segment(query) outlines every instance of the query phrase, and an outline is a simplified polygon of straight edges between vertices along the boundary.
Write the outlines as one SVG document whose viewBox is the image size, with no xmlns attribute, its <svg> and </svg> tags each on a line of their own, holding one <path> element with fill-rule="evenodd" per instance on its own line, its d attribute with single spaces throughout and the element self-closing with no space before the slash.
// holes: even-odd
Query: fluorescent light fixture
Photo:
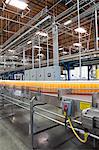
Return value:
<svg viewBox="0 0 99 150">
<path fill-rule="evenodd" d="M 63 50 L 63 48 L 59 48 L 59 51 Z"/>
<path fill-rule="evenodd" d="M 35 45 L 34 48 L 40 49 L 38 48 L 42 49 L 42 47 L 38 46 Z"/>
<path fill-rule="evenodd" d="M 44 32 L 39 31 L 35 33 L 37 34 L 36 35 L 44 36 L 44 37 L 48 36 L 48 34 Z"/>
<path fill-rule="evenodd" d="M 6 0 L 5 3 L 18 8 L 22 10 L 25 10 L 26 9 L 28 5 L 25 0 Z"/>
<path fill-rule="evenodd" d="M 61 53 L 66 54 L 69 52 L 64 51 Z"/>
<path fill-rule="evenodd" d="M 99 40 L 99 37 L 97 37 L 97 40 Z"/>
<path fill-rule="evenodd" d="M 69 20 L 64 23 L 65 26 L 70 24 L 71 22 L 72 24 L 72 20 Z"/>
<path fill-rule="evenodd" d="M 97 57 L 96 53 L 95 55 L 94 53 L 94 57 Z"/>
<path fill-rule="evenodd" d="M 14 53 L 14 50 L 9 49 L 8 52 Z"/>
<path fill-rule="evenodd" d="M 28 45 L 32 43 L 32 41 L 28 41 L 27 43 Z"/>
<path fill-rule="evenodd" d="M 86 33 L 87 32 L 84 28 L 80 27 L 78 28 L 77 29 L 76 27 L 75 32 L 82 33 Z"/>
<path fill-rule="evenodd" d="M 82 46 L 81 43 L 74 43 L 73 46 L 77 47 L 81 47 Z"/>
<path fill-rule="evenodd" d="M 13 58 L 18 59 L 18 56 L 12 56 Z"/>
</svg>

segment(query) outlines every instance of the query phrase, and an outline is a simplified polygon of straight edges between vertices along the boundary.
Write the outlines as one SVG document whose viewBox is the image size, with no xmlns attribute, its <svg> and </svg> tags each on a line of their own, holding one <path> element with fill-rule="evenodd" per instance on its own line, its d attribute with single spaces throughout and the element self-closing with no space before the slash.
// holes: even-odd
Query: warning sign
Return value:
<svg viewBox="0 0 99 150">
<path fill-rule="evenodd" d="M 80 102 L 80 110 L 83 110 L 91 107 L 91 103 L 85 102 Z"/>
</svg>

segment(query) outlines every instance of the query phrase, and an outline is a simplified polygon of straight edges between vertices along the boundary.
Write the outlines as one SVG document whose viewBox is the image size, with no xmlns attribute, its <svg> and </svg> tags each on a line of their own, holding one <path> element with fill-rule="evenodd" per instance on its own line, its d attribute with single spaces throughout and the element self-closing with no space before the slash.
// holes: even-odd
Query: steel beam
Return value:
<svg viewBox="0 0 99 150">
<path fill-rule="evenodd" d="M 34 39 L 32 39 L 32 70 L 34 67 Z"/>
<path fill-rule="evenodd" d="M 96 39 L 95 37 L 96 43 L 96 50 L 98 50 L 98 19 L 97 8 L 95 6 L 95 31 Z"/>
<path fill-rule="evenodd" d="M 31 25 L 41 17 L 45 14 L 46 14 L 48 10 L 47 9 L 46 7 L 43 9 L 36 15 L 27 23 L 26 22 L 27 26 L 24 26 L 15 34 L 3 44 L 3 47 L 5 47 L 14 39 L 26 30 L 28 29 L 28 25 Z"/>
<path fill-rule="evenodd" d="M 8 18 L 1 16 L 0 17 L 1 20 L 5 20 L 13 22 L 19 24 L 29 27 L 34 27 L 30 25 L 22 22 L 18 21 Z"/>
<path fill-rule="evenodd" d="M 49 44 L 48 46 L 49 42 L 48 44 L 49 37 L 47 35 L 47 66 L 49 66 Z"/>
<path fill-rule="evenodd" d="M 81 47 L 80 45 L 79 47 L 79 71 L 80 75 L 79 73 L 80 80 L 82 77 L 82 73 L 81 60 Z M 80 5 L 79 0 L 77 0 L 77 4 L 78 18 L 78 28 L 80 28 L 80 14 L 79 9 L 80 11 Z M 80 32 L 78 33 L 79 37 L 79 44 L 81 45 L 81 36 Z"/>
<path fill-rule="evenodd" d="M 54 23 L 52 29 L 53 43 L 53 65 L 59 65 L 59 53 L 58 40 L 58 26 L 55 24 Z"/>
<path fill-rule="evenodd" d="M 23 47 L 23 65 L 25 66 L 26 61 L 25 56 L 25 47 Z"/>
<path fill-rule="evenodd" d="M 17 38 L 12 42 L 3 48 L 3 52 L 4 51 L 9 48 L 9 47 L 15 43 L 23 37 L 25 36 L 33 30 L 46 21 L 46 20 L 51 19 L 51 15 L 50 17 L 49 15 L 43 19 L 31 28 L 25 32 Z M 4 46 L 4 45 L 3 44 L 3 46 Z"/>
</svg>

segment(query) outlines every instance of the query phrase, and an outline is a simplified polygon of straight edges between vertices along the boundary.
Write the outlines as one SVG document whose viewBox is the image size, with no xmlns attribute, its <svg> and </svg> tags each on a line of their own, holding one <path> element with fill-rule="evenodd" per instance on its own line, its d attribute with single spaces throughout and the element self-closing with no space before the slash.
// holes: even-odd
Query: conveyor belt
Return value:
<svg viewBox="0 0 99 150">
<path fill-rule="evenodd" d="M 0 83 L 1 86 L 4 85 L 15 87 L 21 87 L 19 88 L 23 87 L 30 88 L 32 90 L 36 90 L 34 89 L 38 90 L 39 87 L 39 89 L 42 93 L 46 93 L 57 94 L 59 89 L 74 89 L 78 91 L 77 89 L 79 89 L 79 93 L 85 93 L 85 94 L 89 92 L 89 93 L 92 92 L 99 92 L 99 81 L 64 81 L 66 82 L 60 81 L 55 82 L 57 81 L 17 81 L 1 80 Z M 75 92 L 76 94 L 76 91 Z"/>
</svg>

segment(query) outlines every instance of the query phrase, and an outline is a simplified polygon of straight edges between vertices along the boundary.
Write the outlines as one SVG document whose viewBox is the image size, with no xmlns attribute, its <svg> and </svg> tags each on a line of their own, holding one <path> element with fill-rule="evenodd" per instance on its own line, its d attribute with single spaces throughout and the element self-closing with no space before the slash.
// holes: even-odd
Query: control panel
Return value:
<svg viewBox="0 0 99 150">
<path fill-rule="evenodd" d="M 69 99 L 64 96 L 63 95 L 61 104 L 62 110 L 62 114 L 63 112 L 64 116 L 72 116 L 73 114 L 73 100 Z"/>
</svg>

